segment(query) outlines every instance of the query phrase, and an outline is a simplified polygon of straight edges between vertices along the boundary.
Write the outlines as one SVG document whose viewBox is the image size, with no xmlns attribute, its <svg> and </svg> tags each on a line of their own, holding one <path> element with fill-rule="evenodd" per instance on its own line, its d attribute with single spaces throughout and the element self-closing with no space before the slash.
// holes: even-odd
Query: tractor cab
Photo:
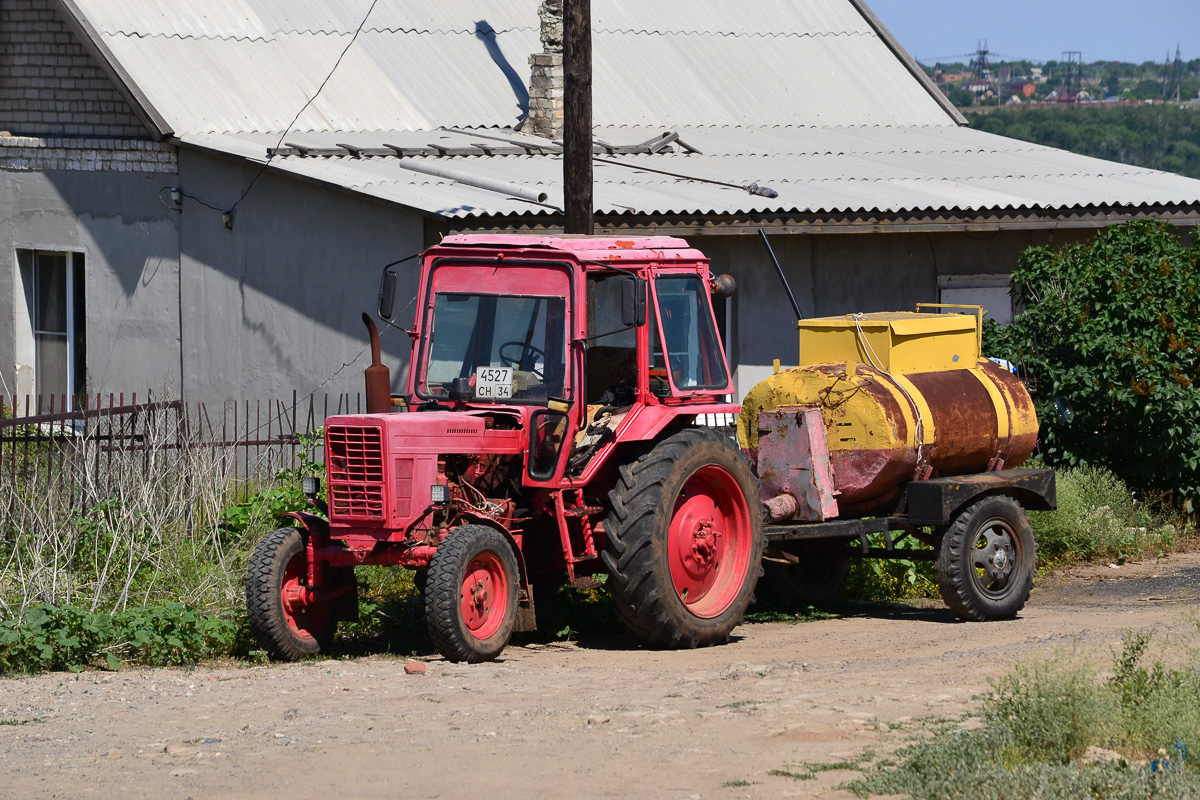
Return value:
<svg viewBox="0 0 1200 800">
<path fill-rule="evenodd" d="M 464 235 L 448 237 L 423 256 L 405 405 L 412 412 L 447 411 L 514 420 L 527 435 L 525 486 L 552 485 L 579 478 L 620 425 L 650 409 L 656 428 L 702 404 L 721 403 L 732 387 L 709 296 L 713 289 L 705 257 L 681 240 L 662 236 L 644 239 L 556 238 Z M 381 307 L 381 317 L 390 317 L 390 309 Z"/>
</svg>

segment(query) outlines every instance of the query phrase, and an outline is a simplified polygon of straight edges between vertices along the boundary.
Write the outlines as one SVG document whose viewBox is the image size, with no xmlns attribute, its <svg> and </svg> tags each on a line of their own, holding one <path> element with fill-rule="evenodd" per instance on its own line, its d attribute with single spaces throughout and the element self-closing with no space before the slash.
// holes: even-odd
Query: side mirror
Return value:
<svg viewBox="0 0 1200 800">
<path fill-rule="evenodd" d="M 380 287 L 378 301 L 378 313 L 381 319 L 388 320 L 392 318 L 398 281 L 396 273 L 389 269 L 384 271 Z"/>
<path fill-rule="evenodd" d="M 622 324 L 626 326 L 642 326 L 646 324 L 646 284 L 644 280 L 636 277 L 631 277 L 622 283 Z"/>
</svg>

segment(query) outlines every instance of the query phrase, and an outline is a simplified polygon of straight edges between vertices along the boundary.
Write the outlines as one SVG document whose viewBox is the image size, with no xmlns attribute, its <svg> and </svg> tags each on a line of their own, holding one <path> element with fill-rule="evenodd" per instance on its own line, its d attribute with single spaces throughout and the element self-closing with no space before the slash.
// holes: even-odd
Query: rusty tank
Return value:
<svg viewBox="0 0 1200 800">
<path fill-rule="evenodd" d="M 868 514 L 887 509 L 908 481 L 993 471 L 1016 467 L 1032 454 L 1039 430 L 1033 404 L 1022 382 L 1006 368 L 981 356 L 981 314 L 889 312 L 810 319 L 799 322 L 800 366 L 777 371 L 746 394 L 738 422 L 739 440 L 763 484 L 763 501 L 798 493 L 793 486 L 818 487 L 824 498 L 772 513 L 776 517 L 822 520 L 849 513 Z M 797 456 L 795 431 L 808 435 L 801 458 Z M 807 477 L 797 482 L 797 469 Z"/>
</svg>

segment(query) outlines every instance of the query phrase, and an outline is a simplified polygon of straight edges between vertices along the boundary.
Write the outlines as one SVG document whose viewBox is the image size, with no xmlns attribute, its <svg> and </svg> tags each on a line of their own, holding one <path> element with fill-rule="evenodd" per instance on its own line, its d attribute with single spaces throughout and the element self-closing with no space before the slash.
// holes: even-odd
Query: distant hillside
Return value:
<svg viewBox="0 0 1200 800">
<path fill-rule="evenodd" d="M 1172 172 L 1200 179 L 1200 108 L 1195 103 L 1182 108 L 1173 104 L 1138 105 L 1098 105 L 1038 106 L 996 108 L 985 111 L 963 110 L 972 128 L 1104 159 Z"/>
</svg>

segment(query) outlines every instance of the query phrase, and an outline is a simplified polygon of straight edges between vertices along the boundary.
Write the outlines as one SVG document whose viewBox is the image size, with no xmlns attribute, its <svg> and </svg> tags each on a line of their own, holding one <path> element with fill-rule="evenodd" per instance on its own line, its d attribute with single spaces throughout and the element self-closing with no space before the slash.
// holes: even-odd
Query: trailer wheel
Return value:
<svg viewBox="0 0 1200 800">
<path fill-rule="evenodd" d="M 1001 495 L 990 495 L 971 503 L 958 512 L 943 534 L 936 569 L 940 593 L 947 606 L 960 618 L 970 621 L 988 621 L 1014 618 L 1029 597 L 1036 560 L 1034 537 L 1024 511 L 1013 498 Z"/>
<path fill-rule="evenodd" d="M 482 525 L 465 525 L 455 529 L 442 541 L 430 563 L 426 581 L 425 602 L 428 630 L 438 651 L 449 661 L 475 663 L 495 659 L 506 645 L 514 629 L 518 610 L 519 569 L 516 558 L 508 541 L 500 532 Z"/>
<path fill-rule="evenodd" d="M 281 528 L 271 533 L 258 544 L 252 556 L 246 582 L 247 610 L 252 633 L 260 645 L 273 659 L 291 661 L 328 649 L 336 631 L 337 621 L 334 610 L 328 602 L 314 602 L 308 596 L 306 546 L 300 531 L 294 528 Z"/>
<path fill-rule="evenodd" d="M 607 584 L 614 597 L 616 614 L 635 636 L 651 646 L 678 648 L 704 646 L 725 641 L 753 599 L 764 544 L 762 516 L 759 512 L 758 484 L 745 457 L 728 438 L 713 430 L 689 427 L 661 441 L 648 453 L 620 469 L 620 477 L 610 496 L 612 509 L 605 526 L 609 546 L 602 555 L 612 578 Z"/>
<path fill-rule="evenodd" d="M 842 552 L 847 547 L 842 543 L 815 542 L 802 544 L 796 552 L 801 561 L 795 565 L 769 561 L 764 562 L 763 584 L 777 597 L 817 606 L 826 604 L 834 599 L 845 581 L 850 557 Z"/>
</svg>

